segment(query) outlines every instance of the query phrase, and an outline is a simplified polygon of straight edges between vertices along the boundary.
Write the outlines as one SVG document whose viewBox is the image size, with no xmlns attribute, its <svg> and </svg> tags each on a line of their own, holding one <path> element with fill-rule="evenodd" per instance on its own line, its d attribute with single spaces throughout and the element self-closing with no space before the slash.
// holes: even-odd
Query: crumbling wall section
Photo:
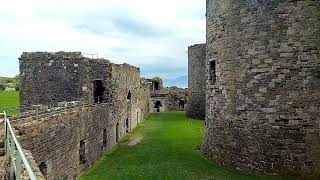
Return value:
<svg viewBox="0 0 320 180">
<path fill-rule="evenodd" d="M 40 52 L 35 52 L 31 53 L 23 53 L 19 59 L 20 63 L 20 70 L 21 84 L 20 97 L 22 106 L 28 106 L 36 104 L 54 105 L 58 102 L 67 101 L 76 101 L 82 99 L 82 86 L 85 73 L 85 65 L 80 52 L 58 52 L 54 53 Z"/>
</svg>

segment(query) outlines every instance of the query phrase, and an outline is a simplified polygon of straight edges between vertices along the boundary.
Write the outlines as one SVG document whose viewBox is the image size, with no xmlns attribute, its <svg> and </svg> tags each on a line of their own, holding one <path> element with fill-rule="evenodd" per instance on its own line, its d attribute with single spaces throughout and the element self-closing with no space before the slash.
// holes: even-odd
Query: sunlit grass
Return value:
<svg viewBox="0 0 320 180">
<path fill-rule="evenodd" d="M 247 175 L 237 172 L 225 169 L 205 159 L 197 149 L 201 142 L 203 131 L 204 122 L 199 120 L 194 120 L 186 118 L 184 113 L 176 112 L 170 113 L 160 113 L 152 114 L 141 126 L 131 133 L 118 145 L 109 152 L 81 177 L 80 180 L 88 180 L 95 179 L 99 180 L 108 179 L 151 179 L 149 180 L 158 179 L 204 179 L 227 180 L 232 179 L 236 180 L 265 179 L 286 179 L 281 177 L 259 176 Z M 142 136 L 143 138 L 139 144 L 132 146 L 128 145 L 129 139 L 134 139 Z"/>
<path fill-rule="evenodd" d="M 19 92 L 15 91 L 10 91 L 8 92 L 0 92 L 0 109 L 1 113 L 4 109 L 8 108 L 13 107 L 17 108 L 19 105 Z M 13 111 L 9 111 L 8 114 L 9 115 L 13 115 L 17 112 Z"/>
</svg>

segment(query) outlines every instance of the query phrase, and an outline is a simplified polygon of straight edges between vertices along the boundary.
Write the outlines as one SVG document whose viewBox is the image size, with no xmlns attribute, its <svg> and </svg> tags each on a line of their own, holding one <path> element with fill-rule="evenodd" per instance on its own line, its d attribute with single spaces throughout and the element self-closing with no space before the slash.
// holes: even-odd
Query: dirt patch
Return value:
<svg viewBox="0 0 320 180">
<path fill-rule="evenodd" d="M 128 143 L 129 146 L 133 146 L 140 143 L 142 141 L 143 137 L 144 136 L 136 136 L 138 137 L 134 137 L 130 138 L 129 142 Z"/>
</svg>

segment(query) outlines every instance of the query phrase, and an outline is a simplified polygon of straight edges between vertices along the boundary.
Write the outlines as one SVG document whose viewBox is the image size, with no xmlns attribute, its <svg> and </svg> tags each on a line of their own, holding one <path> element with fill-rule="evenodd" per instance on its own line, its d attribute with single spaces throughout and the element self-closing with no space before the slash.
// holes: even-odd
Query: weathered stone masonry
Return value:
<svg viewBox="0 0 320 180">
<path fill-rule="evenodd" d="M 150 104 L 150 108 L 151 112 L 176 111 L 185 111 L 188 106 L 187 97 L 188 97 L 188 93 L 187 89 L 185 89 L 174 87 L 165 88 L 162 86 L 162 82 L 156 85 L 154 81 L 150 79 L 146 80 L 149 82 L 151 88 L 150 97 L 151 95 Z M 158 87 L 156 88 L 153 87 Z"/>
<path fill-rule="evenodd" d="M 186 113 L 187 117 L 192 118 L 201 119 L 205 119 L 206 93 L 206 45 L 204 44 L 195 44 L 197 45 L 190 46 L 188 49 L 188 105 Z"/>
<path fill-rule="evenodd" d="M 144 79 L 140 77 L 140 69 L 127 64 L 115 64 L 103 59 L 91 59 L 83 57 L 80 52 L 68 53 L 63 52 L 51 53 L 38 52 L 36 53 L 23 53 L 20 59 L 21 82 L 21 102 L 27 112 L 30 105 L 55 106 L 64 104 L 60 102 L 73 102 L 83 104 L 79 106 L 46 113 L 42 115 L 30 115 L 24 118 L 20 118 L 14 121 L 14 127 L 18 130 L 23 147 L 31 151 L 38 165 L 47 179 L 74 179 L 82 172 L 90 166 L 123 137 L 125 133 L 131 130 L 141 122 L 149 114 L 150 92 L 149 83 Z"/>
<path fill-rule="evenodd" d="M 320 167 L 320 114 L 319 110 L 320 102 L 320 0 L 293 1 L 285 0 L 276 1 L 272 0 L 259 1 L 253 0 L 228 0 L 224 1 L 212 0 L 207 0 L 207 68 L 208 72 L 207 87 L 207 110 L 206 121 L 207 125 L 202 150 L 209 158 L 225 166 L 249 172 L 272 173 L 283 175 L 302 175 L 320 172 Z"/>
</svg>

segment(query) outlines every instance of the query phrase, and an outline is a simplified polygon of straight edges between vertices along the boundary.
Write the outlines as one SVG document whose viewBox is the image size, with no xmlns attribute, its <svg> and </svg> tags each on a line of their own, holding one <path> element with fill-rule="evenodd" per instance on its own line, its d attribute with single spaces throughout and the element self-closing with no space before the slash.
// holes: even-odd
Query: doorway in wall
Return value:
<svg viewBox="0 0 320 180">
<path fill-rule="evenodd" d="M 157 110 L 157 112 L 160 112 L 160 107 L 161 109 L 162 105 L 160 101 L 156 101 L 155 104 L 154 108 L 158 109 Z"/>
<path fill-rule="evenodd" d="M 104 101 L 104 97 L 105 87 L 103 85 L 103 81 L 101 80 L 95 80 L 94 83 L 94 102 L 96 103 L 100 103 Z"/>
<path fill-rule="evenodd" d="M 180 109 L 184 109 L 185 105 L 185 101 L 181 100 L 179 100 L 179 107 Z"/>
</svg>

